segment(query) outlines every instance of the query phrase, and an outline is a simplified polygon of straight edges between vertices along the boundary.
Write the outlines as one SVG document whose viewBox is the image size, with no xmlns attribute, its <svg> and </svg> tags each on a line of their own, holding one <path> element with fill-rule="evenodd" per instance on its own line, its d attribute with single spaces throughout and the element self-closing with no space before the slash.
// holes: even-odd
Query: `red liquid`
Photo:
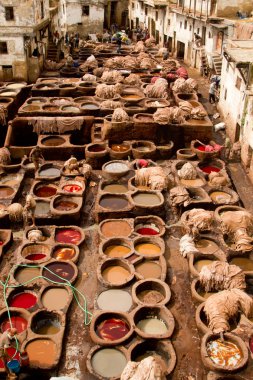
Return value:
<svg viewBox="0 0 253 380">
<path fill-rule="evenodd" d="M 46 255 L 45 254 L 41 254 L 37 253 L 39 254 L 31 254 L 25 257 L 25 259 L 33 261 L 37 261 L 42 259 L 46 257 Z"/>
<path fill-rule="evenodd" d="M 147 227 L 143 227 L 143 228 L 138 229 L 136 232 L 142 235 L 155 235 L 159 234 L 159 232 L 151 228 Z"/>
<path fill-rule="evenodd" d="M 12 327 L 17 329 L 18 333 L 20 333 L 27 329 L 28 321 L 22 317 L 18 316 L 12 316 L 11 319 L 12 325 L 11 327 L 10 322 L 8 318 L 2 322 L 1 327 L 1 331 L 4 332 L 10 328 Z"/>
<path fill-rule="evenodd" d="M 35 190 L 35 195 L 39 197 L 45 198 L 50 197 L 56 194 L 57 190 L 56 188 L 49 186 L 43 186 L 39 187 L 39 188 Z"/>
<path fill-rule="evenodd" d="M 206 173 L 209 174 L 212 172 L 219 172 L 221 169 L 214 166 L 204 166 L 206 167 L 202 167 L 201 170 Z"/>
<path fill-rule="evenodd" d="M 67 192 L 74 193 L 78 192 L 82 190 L 81 186 L 75 185 L 65 185 L 63 188 L 63 190 Z"/>
<path fill-rule="evenodd" d="M 78 205 L 75 203 L 70 201 L 66 201 L 62 200 L 62 201 L 57 202 L 55 206 L 56 209 L 62 211 L 69 211 L 74 209 L 77 208 Z"/>
<path fill-rule="evenodd" d="M 72 229 L 63 229 L 59 231 L 56 234 L 55 240 L 58 242 L 63 243 L 67 243 L 76 244 L 76 245 L 80 242 L 81 238 L 81 234 L 79 231 Z"/>
<path fill-rule="evenodd" d="M 1 247 L 4 243 L 4 242 L 0 240 L 0 245 Z"/>
<path fill-rule="evenodd" d="M 7 352 L 8 358 L 7 356 L 7 361 L 9 361 L 12 357 L 12 359 L 16 359 L 18 360 L 20 359 L 20 355 L 18 351 L 16 354 L 15 354 L 16 350 L 16 348 L 14 347 L 9 347 L 4 351 Z M 0 368 L 2 369 L 4 368 L 4 364 L 1 358 L 0 361 Z M 14 357 L 13 358 L 14 353 L 15 355 Z"/>
<path fill-rule="evenodd" d="M 197 149 L 201 151 L 205 151 L 205 146 L 200 145 L 196 147 L 198 148 Z"/>
<path fill-rule="evenodd" d="M 111 318 L 100 323 L 97 327 L 96 332 L 99 337 L 106 341 L 112 341 L 120 339 L 124 337 L 129 331 L 130 330 L 128 325 L 127 324 L 127 323 L 120 319 L 112 318 Z"/>
<path fill-rule="evenodd" d="M 251 353 L 253 353 L 253 337 L 252 335 L 249 341 L 249 345 Z"/>
<path fill-rule="evenodd" d="M 20 308 L 29 309 L 34 306 L 37 302 L 37 298 L 34 294 L 23 292 L 24 293 L 20 293 L 13 296 L 9 303 L 10 308 L 11 307 L 15 307 Z"/>
</svg>

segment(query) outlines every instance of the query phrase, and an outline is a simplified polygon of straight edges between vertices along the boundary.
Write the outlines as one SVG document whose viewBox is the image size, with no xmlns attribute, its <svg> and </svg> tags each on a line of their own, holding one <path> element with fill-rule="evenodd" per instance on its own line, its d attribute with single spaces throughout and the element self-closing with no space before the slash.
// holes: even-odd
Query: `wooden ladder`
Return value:
<svg viewBox="0 0 253 380">
<path fill-rule="evenodd" d="M 203 71 L 204 74 L 207 75 L 208 75 L 209 71 L 209 65 L 206 52 L 205 47 L 206 46 L 201 46 L 199 49 L 200 58 Z"/>
</svg>

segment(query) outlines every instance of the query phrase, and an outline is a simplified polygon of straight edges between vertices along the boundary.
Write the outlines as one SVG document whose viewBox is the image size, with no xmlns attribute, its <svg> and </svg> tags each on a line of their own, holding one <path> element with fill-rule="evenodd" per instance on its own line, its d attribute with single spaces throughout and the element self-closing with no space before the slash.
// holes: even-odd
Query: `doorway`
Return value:
<svg viewBox="0 0 253 380">
<path fill-rule="evenodd" d="M 10 65 L 6 65 L 4 66 L 3 64 L 2 68 L 3 76 L 3 81 L 12 81 L 13 79 L 13 67 Z"/>
<path fill-rule="evenodd" d="M 237 122 L 236 126 L 235 133 L 234 143 L 235 142 L 239 141 L 240 137 L 241 128 L 239 124 Z"/>
<path fill-rule="evenodd" d="M 182 59 L 184 59 L 185 49 L 185 44 L 179 41 L 177 41 L 177 58 Z"/>
</svg>

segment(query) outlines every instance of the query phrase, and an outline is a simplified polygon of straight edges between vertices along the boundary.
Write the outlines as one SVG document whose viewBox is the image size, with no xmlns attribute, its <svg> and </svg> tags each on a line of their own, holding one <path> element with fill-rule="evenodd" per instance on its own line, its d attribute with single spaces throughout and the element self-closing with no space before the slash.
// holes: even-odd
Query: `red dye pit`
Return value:
<svg viewBox="0 0 253 380">
<path fill-rule="evenodd" d="M 4 243 L 4 242 L 0 240 L 0 245 L 1 247 Z"/>
<path fill-rule="evenodd" d="M 204 145 L 200 145 L 196 147 L 198 148 L 197 149 L 201 151 L 205 151 L 205 146 Z"/>
<path fill-rule="evenodd" d="M 209 165 L 211 166 L 207 166 L 201 167 L 201 170 L 206 173 L 209 174 L 212 172 L 219 172 L 221 169 L 217 167 L 213 166 Z"/>
<path fill-rule="evenodd" d="M 253 337 L 252 335 L 249 341 L 249 345 L 251 353 L 253 353 Z"/>
<path fill-rule="evenodd" d="M 7 318 L 2 322 L 1 327 L 1 331 L 4 332 L 9 329 L 12 328 L 16 328 L 18 332 L 19 333 L 20 333 L 27 329 L 28 322 L 27 321 L 27 320 L 22 317 L 18 316 L 13 316 L 11 317 L 12 327 L 9 320 L 9 318 Z"/>
<path fill-rule="evenodd" d="M 16 348 L 14 347 L 9 347 L 7 348 L 6 348 L 5 352 L 6 352 L 8 356 L 7 360 L 13 359 L 20 360 L 20 356 L 19 352 L 16 352 Z M 5 368 L 4 363 L 2 359 L 0 359 L 0 369 L 1 369 Z M 15 356 L 12 355 L 16 354 L 15 355 Z"/>
<path fill-rule="evenodd" d="M 78 192 L 82 190 L 81 186 L 75 185 L 65 185 L 63 188 L 63 190 L 70 193 L 74 193 Z"/>
<path fill-rule="evenodd" d="M 31 254 L 25 257 L 25 259 L 33 261 L 36 261 L 41 260 L 47 256 L 45 254 L 41 254 L 37 253 L 39 254 Z"/>
<path fill-rule="evenodd" d="M 143 228 L 139 228 L 136 232 L 140 234 L 141 235 L 156 235 L 160 233 L 152 228 L 148 227 L 141 227 Z"/>
<path fill-rule="evenodd" d="M 55 195 L 57 191 L 57 188 L 50 186 L 42 186 L 35 190 L 35 195 L 39 197 L 45 198 L 50 197 Z"/>
<path fill-rule="evenodd" d="M 13 296 L 9 302 L 9 306 L 11 307 L 15 307 L 20 308 L 29 309 L 34 306 L 37 302 L 37 298 L 34 294 L 23 292 L 24 293 L 20 293 Z"/>
<path fill-rule="evenodd" d="M 59 231 L 57 231 L 55 239 L 57 242 L 64 243 L 76 244 L 76 245 L 80 242 L 81 238 L 81 234 L 79 231 L 72 229 L 63 229 Z"/>
<path fill-rule="evenodd" d="M 100 323 L 97 327 L 96 332 L 98 336 L 102 339 L 106 341 L 114 341 L 123 338 L 130 331 L 129 327 L 126 322 L 120 319 L 112 318 L 111 318 Z"/>
</svg>

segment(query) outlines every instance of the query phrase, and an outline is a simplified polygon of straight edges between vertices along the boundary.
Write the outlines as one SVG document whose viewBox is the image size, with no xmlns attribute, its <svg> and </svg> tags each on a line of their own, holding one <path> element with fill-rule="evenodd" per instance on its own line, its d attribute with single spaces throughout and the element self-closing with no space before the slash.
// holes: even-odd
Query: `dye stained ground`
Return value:
<svg viewBox="0 0 253 380">
<path fill-rule="evenodd" d="M 195 322 L 195 312 L 197 305 L 192 300 L 190 288 L 191 280 L 187 260 L 180 256 L 178 249 L 178 242 L 177 235 L 167 233 L 165 237 L 166 247 L 166 258 L 168 266 L 167 281 L 171 288 L 172 297 L 168 305 L 169 310 L 173 313 L 176 324 L 175 330 L 171 339 L 177 355 L 177 362 L 174 372 L 167 378 L 174 380 L 207 380 L 207 373 L 200 358 L 200 344 L 201 336 L 198 331 Z M 53 371 L 46 373 L 42 371 L 33 371 L 29 375 L 22 373 L 19 379 L 47 380 L 53 375 L 64 376 L 70 376 L 79 380 L 93 380 L 97 379 L 89 373 L 86 366 L 86 358 L 89 351 L 94 345 L 90 338 L 89 327 L 84 325 L 84 314 L 73 301 L 68 313 L 61 361 L 58 367 Z M 96 186 L 88 186 L 85 196 L 85 203 L 80 224 L 85 231 L 86 237 L 81 249 L 78 265 L 79 275 L 75 286 L 86 296 L 88 309 L 92 312 L 94 307 L 94 302 L 99 286 L 96 273 L 98 261 L 98 247 L 99 241 L 94 211 L 94 207 L 98 186 L 100 173 L 96 172 L 92 176 L 91 181 L 96 183 Z M 251 184 L 247 180 L 245 173 L 239 164 L 232 165 L 230 170 L 235 188 L 242 197 L 244 207 L 250 209 L 253 204 L 252 188 Z M 8 275 L 9 270 L 16 262 L 15 253 L 21 242 L 23 230 L 17 230 L 14 234 L 14 241 L 9 251 L 4 256 L 0 266 L 1 279 Z M 199 76 L 194 70 L 190 69 L 190 76 L 198 79 L 203 102 L 210 116 L 217 111 L 207 100 L 208 86 L 207 81 Z M 239 379 L 249 380 L 253 378 L 253 362 L 250 358 L 248 368 L 238 375 Z M 173 222 L 169 208 L 166 214 L 166 224 Z M 225 133 L 219 132 L 216 136 L 216 140 L 222 141 Z M 2 294 L 0 297 L 1 307 L 3 306 Z M 28 188 L 30 183 L 26 183 Z"/>
</svg>

